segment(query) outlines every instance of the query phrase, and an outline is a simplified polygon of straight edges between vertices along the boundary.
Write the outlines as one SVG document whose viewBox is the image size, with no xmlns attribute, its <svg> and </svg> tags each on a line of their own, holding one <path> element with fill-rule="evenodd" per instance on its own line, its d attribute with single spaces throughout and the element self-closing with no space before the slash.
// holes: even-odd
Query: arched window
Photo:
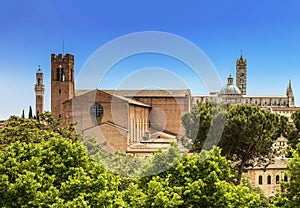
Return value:
<svg viewBox="0 0 300 208">
<path fill-rule="evenodd" d="M 278 183 L 280 179 L 280 176 L 278 175 L 276 175 L 276 183 Z"/>
<path fill-rule="evenodd" d="M 268 175 L 267 180 L 267 184 L 271 184 L 271 177 L 272 176 Z"/>
<path fill-rule="evenodd" d="M 285 174 L 284 179 L 284 181 L 287 182 L 288 180 L 288 178 Z"/>
<path fill-rule="evenodd" d="M 262 176 L 260 175 L 258 179 L 259 186 L 260 185 L 264 184 L 263 183 L 262 180 Z"/>
</svg>

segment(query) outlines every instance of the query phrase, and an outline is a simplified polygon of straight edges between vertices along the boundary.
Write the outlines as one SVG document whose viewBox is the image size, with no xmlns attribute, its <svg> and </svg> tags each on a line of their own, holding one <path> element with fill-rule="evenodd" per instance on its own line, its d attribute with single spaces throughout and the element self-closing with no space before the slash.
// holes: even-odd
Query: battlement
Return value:
<svg viewBox="0 0 300 208">
<path fill-rule="evenodd" d="M 51 54 L 51 62 L 63 62 L 74 61 L 74 55 L 69 54 L 65 54 L 64 56 L 61 54 Z"/>
</svg>

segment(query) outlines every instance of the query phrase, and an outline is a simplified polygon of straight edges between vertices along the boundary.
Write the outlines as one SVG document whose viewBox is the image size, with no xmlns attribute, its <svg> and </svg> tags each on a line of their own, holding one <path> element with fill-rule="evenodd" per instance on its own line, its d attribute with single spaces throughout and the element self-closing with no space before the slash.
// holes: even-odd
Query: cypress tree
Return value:
<svg viewBox="0 0 300 208">
<path fill-rule="evenodd" d="M 28 117 L 29 119 L 33 117 L 32 111 L 32 107 L 30 105 L 29 109 L 29 113 Z"/>
</svg>

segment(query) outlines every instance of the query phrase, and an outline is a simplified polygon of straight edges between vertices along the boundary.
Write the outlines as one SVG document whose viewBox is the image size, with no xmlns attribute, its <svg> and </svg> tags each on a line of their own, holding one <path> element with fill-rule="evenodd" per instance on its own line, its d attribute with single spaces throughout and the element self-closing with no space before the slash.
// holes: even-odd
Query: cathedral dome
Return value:
<svg viewBox="0 0 300 208">
<path fill-rule="evenodd" d="M 233 84 L 233 79 L 230 74 L 228 78 L 228 83 L 220 90 L 219 94 L 222 95 L 240 95 L 242 94 L 239 88 Z"/>
</svg>

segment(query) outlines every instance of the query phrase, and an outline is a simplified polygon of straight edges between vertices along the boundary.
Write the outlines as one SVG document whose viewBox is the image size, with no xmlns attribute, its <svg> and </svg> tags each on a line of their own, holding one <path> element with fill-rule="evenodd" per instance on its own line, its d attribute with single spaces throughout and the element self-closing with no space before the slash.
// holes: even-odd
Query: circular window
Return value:
<svg viewBox="0 0 300 208">
<path fill-rule="evenodd" d="M 93 117 L 99 118 L 103 116 L 103 112 L 104 112 L 103 106 L 98 103 L 97 103 L 93 105 L 92 105 L 90 109 L 90 112 Z"/>
</svg>

